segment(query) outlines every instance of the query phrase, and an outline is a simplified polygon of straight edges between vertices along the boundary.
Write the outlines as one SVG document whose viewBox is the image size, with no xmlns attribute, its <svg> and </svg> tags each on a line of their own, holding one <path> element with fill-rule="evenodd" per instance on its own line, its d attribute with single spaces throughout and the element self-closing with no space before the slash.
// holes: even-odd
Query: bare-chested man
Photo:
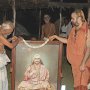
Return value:
<svg viewBox="0 0 90 90">
<path fill-rule="evenodd" d="M 50 22 L 50 16 L 46 14 L 45 16 L 44 14 L 44 21 L 45 23 L 46 24 L 42 25 L 42 32 L 41 39 L 45 38 L 44 37 L 48 38 L 48 37 L 53 35 L 57 33 L 56 32 L 55 25 L 54 24 Z"/>
<path fill-rule="evenodd" d="M 0 90 L 8 90 L 8 84 L 7 73 L 6 66 L 9 61 L 10 63 L 10 60 L 6 54 L 5 51 L 4 46 L 6 46 L 12 49 L 13 48 L 18 44 L 19 40 L 19 38 L 15 37 L 14 37 L 10 40 L 14 40 L 13 41 L 11 44 L 6 38 L 6 36 L 12 33 L 14 28 L 13 23 L 10 21 L 6 21 L 1 25 L 0 30 Z"/>
</svg>

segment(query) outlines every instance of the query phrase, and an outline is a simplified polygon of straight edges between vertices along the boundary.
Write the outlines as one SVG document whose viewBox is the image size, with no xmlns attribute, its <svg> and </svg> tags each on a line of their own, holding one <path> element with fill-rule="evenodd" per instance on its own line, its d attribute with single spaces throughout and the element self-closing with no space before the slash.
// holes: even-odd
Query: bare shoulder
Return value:
<svg viewBox="0 0 90 90">
<path fill-rule="evenodd" d="M 5 43 L 7 39 L 1 34 L 0 35 L 0 39 L 3 43 L 5 40 Z"/>
</svg>

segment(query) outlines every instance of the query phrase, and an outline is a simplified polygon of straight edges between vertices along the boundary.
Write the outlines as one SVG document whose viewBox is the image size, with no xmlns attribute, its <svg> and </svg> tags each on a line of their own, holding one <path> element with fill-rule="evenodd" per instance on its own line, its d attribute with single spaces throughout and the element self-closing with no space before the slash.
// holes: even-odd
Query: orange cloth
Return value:
<svg viewBox="0 0 90 90">
<path fill-rule="evenodd" d="M 87 47 L 90 47 L 90 30 L 88 30 L 87 37 Z"/>
<path fill-rule="evenodd" d="M 87 40 L 86 44 L 89 49 L 90 47 L 90 30 L 88 30 L 87 36 Z M 87 67 L 90 67 L 90 57 L 88 61 L 87 59 L 87 64 L 86 62 Z"/>
<path fill-rule="evenodd" d="M 75 27 L 73 27 L 70 33 L 67 44 L 67 58 L 70 63 L 72 67 L 72 69 L 74 80 L 74 87 L 76 87 L 82 85 L 86 86 L 88 81 L 89 76 L 89 72 L 87 69 L 86 71 L 82 73 L 82 75 L 81 74 L 80 67 L 79 69 L 82 59 L 83 61 L 84 53 L 85 55 L 86 45 L 86 40 L 87 30 L 87 26 L 86 25 L 88 24 L 84 23 L 82 27 L 82 29 L 81 27 L 79 31 L 77 31 L 77 34 L 75 38 Z M 80 77 L 82 76 L 82 78 Z"/>
</svg>

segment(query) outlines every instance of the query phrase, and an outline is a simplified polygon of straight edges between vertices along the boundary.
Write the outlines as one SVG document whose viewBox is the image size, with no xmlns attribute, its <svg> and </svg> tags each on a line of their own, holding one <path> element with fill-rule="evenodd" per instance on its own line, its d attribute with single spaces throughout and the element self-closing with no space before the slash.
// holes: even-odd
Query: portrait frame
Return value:
<svg viewBox="0 0 90 90">
<path fill-rule="evenodd" d="M 57 90 L 60 90 L 60 84 L 62 76 L 62 52 L 63 44 L 61 42 L 55 41 L 50 41 L 52 42 L 48 42 L 45 46 L 47 46 L 43 48 L 46 48 L 44 50 L 46 50 L 44 53 L 46 53 L 48 54 L 45 55 L 48 55 L 49 53 L 47 53 L 47 51 L 49 48 L 50 50 L 54 49 L 54 51 L 56 50 L 58 51 L 53 54 L 54 55 L 55 53 L 57 60 L 57 71 L 56 69 L 57 73 L 57 78 L 56 76 L 57 80 L 56 78 L 57 82 L 56 80 L 57 88 Z M 15 89 L 16 85 L 15 87 L 16 83 L 16 77 L 17 71 L 18 71 L 16 67 L 17 67 L 17 52 L 18 54 L 19 56 L 19 53 L 16 51 L 18 51 L 18 46 L 20 45 L 24 45 L 24 46 L 26 45 L 22 42 L 21 42 L 16 46 L 17 47 L 13 49 L 12 52 L 12 56 L 11 71 L 11 90 L 15 90 L 16 88 Z M 45 42 L 43 41 L 27 41 L 28 43 L 32 45 L 37 45 L 42 44 Z M 40 49 L 40 53 L 39 51 L 40 54 L 43 50 Z M 52 55 L 52 51 L 49 51 L 51 53 Z M 49 66 L 52 67 L 54 66 L 51 66 L 52 64 Z M 54 78 L 54 75 L 51 77 Z M 55 56 L 51 57 L 54 58 L 54 57 Z M 56 47 L 57 49 L 54 48 Z M 20 49 L 19 51 L 21 51 Z M 53 73 L 55 73 L 54 71 Z M 48 61 L 47 62 L 48 64 Z M 25 73 L 25 70 L 24 71 Z"/>
</svg>

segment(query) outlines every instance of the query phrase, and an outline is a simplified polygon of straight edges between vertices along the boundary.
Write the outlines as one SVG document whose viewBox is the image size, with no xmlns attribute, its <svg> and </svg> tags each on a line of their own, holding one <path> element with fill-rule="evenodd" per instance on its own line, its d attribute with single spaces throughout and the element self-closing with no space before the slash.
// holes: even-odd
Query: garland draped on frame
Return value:
<svg viewBox="0 0 90 90">
<path fill-rule="evenodd" d="M 15 33 L 15 29 L 16 17 L 16 13 L 15 4 L 15 0 L 12 0 L 12 4 L 13 16 L 13 22 L 14 28 L 13 37 Z M 27 43 L 26 40 L 23 39 L 23 41 L 25 44 L 27 46 L 31 48 L 39 48 L 45 46 L 49 41 L 49 39 L 45 38 L 45 42 L 42 44 L 37 46 L 33 46 Z"/>
<path fill-rule="evenodd" d="M 47 40 L 42 44 L 37 46 L 33 46 L 27 43 L 26 40 L 23 39 L 23 41 L 27 47 L 28 46 L 30 48 L 39 48 L 45 46 L 49 41 L 49 39 L 45 39 Z"/>
</svg>

